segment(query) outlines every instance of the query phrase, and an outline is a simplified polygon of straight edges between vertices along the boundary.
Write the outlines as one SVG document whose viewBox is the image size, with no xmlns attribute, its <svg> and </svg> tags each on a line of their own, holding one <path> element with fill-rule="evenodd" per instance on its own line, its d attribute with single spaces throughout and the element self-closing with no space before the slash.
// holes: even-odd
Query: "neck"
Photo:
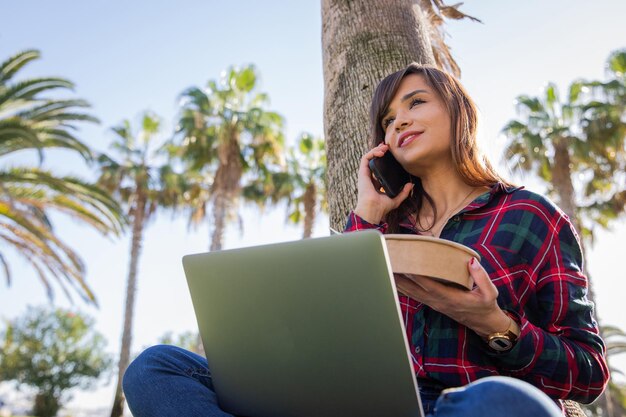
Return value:
<svg viewBox="0 0 626 417">
<path fill-rule="evenodd" d="M 455 210 L 460 203 L 477 188 L 469 185 L 465 183 L 460 175 L 453 168 L 448 170 L 440 170 L 421 177 L 422 185 L 425 191 L 429 194 L 433 201 L 439 217 L 444 213 L 450 210 Z M 432 207 L 425 203 L 424 208 L 427 214 L 432 215 Z M 464 207 L 458 207 L 460 209 Z"/>
</svg>

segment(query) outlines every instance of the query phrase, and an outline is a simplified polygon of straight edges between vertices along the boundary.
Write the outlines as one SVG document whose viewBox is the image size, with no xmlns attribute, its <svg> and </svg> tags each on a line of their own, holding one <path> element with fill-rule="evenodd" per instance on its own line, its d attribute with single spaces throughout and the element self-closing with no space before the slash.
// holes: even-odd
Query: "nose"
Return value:
<svg viewBox="0 0 626 417">
<path fill-rule="evenodd" d="M 395 123 L 395 128 L 396 132 L 399 132 L 403 130 L 407 127 L 410 126 L 411 122 L 410 118 L 403 112 L 399 112 L 396 116 Z"/>
</svg>

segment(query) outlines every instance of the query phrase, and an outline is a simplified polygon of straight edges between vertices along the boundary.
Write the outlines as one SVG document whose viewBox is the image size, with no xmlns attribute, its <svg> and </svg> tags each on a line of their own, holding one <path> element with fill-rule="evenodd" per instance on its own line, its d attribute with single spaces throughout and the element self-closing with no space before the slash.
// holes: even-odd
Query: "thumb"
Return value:
<svg viewBox="0 0 626 417">
<path fill-rule="evenodd" d="M 489 277 L 487 273 L 480 263 L 476 258 L 472 257 L 468 264 L 470 275 L 473 279 L 477 287 L 482 291 L 489 293 L 495 293 L 496 296 L 498 292 L 496 287 L 493 283 Z"/>
<path fill-rule="evenodd" d="M 394 208 L 395 208 L 399 207 L 402 202 L 408 198 L 412 191 L 414 186 L 414 184 L 409 182 L 410 183 L 405 184 L 401 192 L 395 197 L 392 200 L 394 204 Z"/>
</svg>

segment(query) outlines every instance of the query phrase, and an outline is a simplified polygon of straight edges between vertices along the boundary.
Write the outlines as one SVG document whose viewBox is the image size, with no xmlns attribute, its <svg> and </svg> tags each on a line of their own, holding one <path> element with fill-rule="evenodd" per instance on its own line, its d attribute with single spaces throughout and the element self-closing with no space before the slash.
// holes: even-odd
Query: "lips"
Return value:
<svg viewBox="0 0 626 417">
<path fill-rule="evenodd" d="M 418 138 L 424 132 L 416 131 L 407 131 L 409 132 L 405 132 L 399 137 L 398 146 L 399 148 L 406 146 L 410 143 Z"/>
</svg>

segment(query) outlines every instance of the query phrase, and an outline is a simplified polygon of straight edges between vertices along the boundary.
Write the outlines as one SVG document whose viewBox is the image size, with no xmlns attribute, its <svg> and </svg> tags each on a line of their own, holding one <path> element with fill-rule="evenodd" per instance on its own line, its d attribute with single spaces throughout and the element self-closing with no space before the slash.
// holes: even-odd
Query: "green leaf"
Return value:
<svg viewBox="0 0 626 417">
<path fill-rule="evenodd" d="M 609 58 L 607 64 L 608 69 L 613 73 L 616 78 L 624 78 L 626 75 L 626 49 L 624 49 L 613 52 Z"/>
<path fill-rule="evenodd" d="M 569 102 L 572 103 L 577 102 L 583 89 L 584 84 L 582 81 L 578 81 L 572 83 L 569 88 Z"/>
<path fill-rule="evenodd" d="M 546 103 L 552 106 L 556 103 L 558 102 L 558 93 L 556 85 L 552 83 L 549 83 L 546 88 L 545 90 L 546 98 Z"/>
<path fill-rule="evenodd" d="M 249 66 L 244 69 L 238 73 L 234 74 L 236 78 L 236 85 L 239 90 L 246 93 L 250 92 L 254 87 L 256 83 L 256 74 L 253 66 Z"/>
</svg>

